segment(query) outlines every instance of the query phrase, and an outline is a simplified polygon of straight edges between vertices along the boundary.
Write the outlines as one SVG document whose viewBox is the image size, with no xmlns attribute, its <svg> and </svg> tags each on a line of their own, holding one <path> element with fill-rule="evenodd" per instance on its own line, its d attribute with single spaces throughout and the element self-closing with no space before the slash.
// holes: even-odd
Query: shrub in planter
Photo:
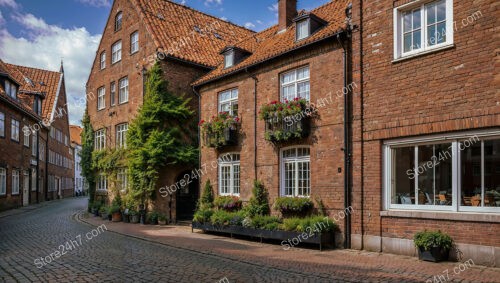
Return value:
<svg viewBox="0 0 500 283">
<path fill-rule="evenodd" d="M 248 216 L 253 217 L 257 215 L 269 215 L 270 211 L 269 206 L 268 195 L 267 191 L 260 181 L 254 180 L 253 195 L 250 200 L 248 204 L 244 209 L 247 212 Z"/>
<path fill-rule="evenodd" d="M 103 206 L 100 207 L 99 212 L 102 219 L 104 220 L 108 219 L 108 213 L 109 209 L 108 207 L 103 205 Z"/>
<path fill-rule="evenodd" d="M 330 219 L 326 217 L 320 216 L 310 216 L 312 217 L 298 218 L 292 218 L 284 219 L 281 228 L 286 231 L 302 232 L 306 232 L 310 231 L 326 233 L 331 231 L 338 230 L 338 225 Z"/>
<path fill-rule="evenodd" d="M 167 223 L 167 219 L 166 215 L 162 214 L 159 214 L 158 217 L 158 224 L 161 225 L 166 225 Z"/>
<path fill-rule="evenodd" d="M 214 205 L 219 209 L 221 209 L 227 211 L 233 211 L 241 209 L 242 203 L 242 202 L 238 197 L 234 196 L 219 196 L 214 200 Z"/>
<path fill-rule="evenodd" d="M 211 220 L 211 216 L 213 215 L 214 211 L 210 209 L 200 209 L 195 212 L 193 219 L 194 222 L 203 223 L 209 223 Z"/>
<path fill-rule="evenodd" d="M 97 200 L 93 202 L 92 205 L 91 211 L 94 216 L 99 216 L 99 212 L 100 208 L 102 205 L 101 201 L 97 201 Z"/>
<path fill-rule="evenodd" d="M 154 211 L 152 212 L 147 213 L 146 220 L 147 218 L 147 223 L 153 225 L 157 225 L 158 223 L 158 221 L 159 213 Z"/>
<path fill-rule="evenodd" d="M 422 260 L 436 262 L 447 260 L 449 255 L 449 252 L 453 244 L 452 238 L 448 235 L 444 233 L 440 231 L 428 231 L 418 232 L 414 237 L 414 244 L 418 249 L 419 255 L 419 259 Z"/>
<path fill-rule="evenodd" d="M 272 230 L 270 231 L 277 230 L 278 230 L 281 224 L 280 218 L 273 216 L 262 215 L 258 215 L 252 218 L 251 227 L 257 229 Z"/>
<path fill-rule="evenodd" d="M 130 223 L 134 223 L 135 224 L 139 223 L 140 218 L 138 217 L 140 217 L 137 211 L 135 210 L 131 210 L 129 211 Z"/>
<path fill-rule="evenodd" d="M 304 216 L 311 210 L 313 206 L 313 202 L 309 198 L 301 197 L 280 197 L 276 199 L 274 205 L 274 209 L 280 211 L 284 217 L 291 216 Z"/>
<path fill-rule="evenodd" d="M 212 209 L 214 206 L 213 202 L 214 202 L 213 190 L 209 179 L 205 184 L 203 192 L 201 197 L 197 205 L 200 210 Z"/>
<path fill-rule="evenodd" d="M 212 116 L 211 121 L 206 121 L 202 120 L 198 123 L 201 129 L 201 132 L 205 139 L 205 145 L 209 147 L 218 148 L 230 144 L 235 143 L 227 139 L 226 131 L 231 130 L 236 131 L 240 125 L 240 121 L 239 117 L 230 115 L 228 112 L 221 112 L 216 116 Z"/>
<path fill-rule="evenodd" d="M 120 222 L 122 219 L 121 215 L 120 206 L 115 204 L 114 204 L 109 208 L 108 215 L 109 213 L 112 217 L 112 221 L 115 222 Z"/>
<path fill-rule="evenodd" d="M 229 212 L 222 210 L 217 210 L 211 215 L 210 220 L 211 224 L 213 225 L 222 226 L 226 226 L 230 225 L 235 215 L 234 213 Z"/>
</svg>

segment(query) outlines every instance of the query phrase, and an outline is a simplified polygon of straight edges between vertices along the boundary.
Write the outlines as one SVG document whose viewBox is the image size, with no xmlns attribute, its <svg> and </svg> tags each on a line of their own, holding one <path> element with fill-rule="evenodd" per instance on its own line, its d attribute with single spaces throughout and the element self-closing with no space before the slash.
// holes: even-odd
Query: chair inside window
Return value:
<svg viewBox="0 0 500 283">
<path fill-rule="evenodd" d="M 412 204 L 411 198 L 407 196 L 401 196 L 401 203 L 404 204 Z"/>
</svg>

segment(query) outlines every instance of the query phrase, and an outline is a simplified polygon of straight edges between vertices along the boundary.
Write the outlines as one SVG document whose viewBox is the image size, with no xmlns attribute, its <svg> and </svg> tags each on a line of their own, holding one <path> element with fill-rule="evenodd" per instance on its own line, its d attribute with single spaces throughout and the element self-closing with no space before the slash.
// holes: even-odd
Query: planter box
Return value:
<svg viewBox="0 0 500 283">
<path fill-rule="evenodd" d="M 273 118 L 266 120 L 265 127 L 266 133 L 270 133 L 272 137 L 268 140 L 275 143 L 285 142 L 297 139 L 301 139 L 309 136 L 311 131 L 311 118 L 306 116 L 300 116 L 298 117 L 292 116 L 281 118 Z M 291 135 L 293 136 L 285 140 L 279 140 L 274 136 L 276 132 L 280 132 L 284 135 Z M 297 133 L 299 136 L 295 136 Z"/>
<path fill-rule="evenodd" d="M 238 144 L 238 129 L 236 128 L 225 128 L 223 133 L 217 133 L 209 132 L 205 133 L 204 137 L 205 139 L 205 145 L 212 148 L 220 148 L 226 146 L 233 146 Z M 222 144 L 218 144 L 219 141 L 222 141 Z"/>
<path fill-rule="evenodd" d="M 141 216 L 137 215 L 131 215 L 129 216 L 130 220 L 130 223 L 134 223 L 135 224 L 139 223 L 139 217 Z"/>
<path fill-rule="evenodd" d="M 197 229 L 206 232 L 212 232 L 225 233 L 233 235 L 247 236 L 252 237 L 261 238 L 259 239 L 279 240 L 287 242 L 288 240 L 295 245 L 292 240 L 296 239 L 301 243 L 315 244 L 319 245 L 320 251 L 325 247 L 334 247 L 335 244 L 334 231 L 319 233 L 309 234 L 305 232 L 280 231 L 278 230 L 274 231 L 259 229 L 248 228 L 240 226 L 220 226 L 207 223 L 192 222 L 192 230 Z"/>
<path fill-rule="evenodd" d="M 112 216 L 112 222 L 121 222 L 122 220 L 122 216 L 121 212 L 116 212 L 118 213 L 113 213 Z"/>
<path fill-rule="evenodd" d="M 449 254 L 449 250 L 445 250 L 444 248 L 438 247 L 434 247 L 429 250 L 425 250 L 424 248 L 418 248 L 419 259 L 425 261 L 437 262 L 444 261 L 448 260 Z"/>
<path fill-rule="evenodd" d="M 107 220 L 108 218 L 108 213 L 101 213 L 101 216 L 102 220 Z"/>
</svg>

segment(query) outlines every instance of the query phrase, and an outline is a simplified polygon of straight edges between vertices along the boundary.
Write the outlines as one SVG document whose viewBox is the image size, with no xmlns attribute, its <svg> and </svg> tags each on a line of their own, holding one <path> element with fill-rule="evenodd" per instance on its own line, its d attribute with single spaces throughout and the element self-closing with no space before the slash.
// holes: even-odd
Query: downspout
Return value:
<svg viewBox="0 0 500 283">
<path fill-rule="evenodd" d="M 251 75 L 248 71 L 248 68 L 245 68 L 245 72 L 251 76 L 251 77 L 254 81 L 254 132 L 254 180 L 257 181 L 257 95 L 258 79 L 255 75 Z"/>
<path fill-rule="evenodd" d="M 39 178 L 40 177 L 39 154 L 40 135 L 42 133 L 38 133 L 37 136 L 36 147 L 37 145 L 36 158 L 36 176 L 35 180 L 36 184 L 36 199 L 37 205 L 39 202 L 39 192 L 40 194 L 39 185 L 40 185 Z"/>
<path fill-rule="evenodd" d="M 351 154 L 349 134 L 350 120 L 349 95 L 349 92 L 347 88 L 348 84 L 347 69 L 347 47 L 343 44 L 341 39 L 340 34 L 337 34 L 337 39 L 343 50 L 343 81 L 344 105 L 344 147 L 343 149 L 344 153 L 344 207 L 346 212 L 349 207 L 351 203 L 350 194 L 350 182 L 351 168 L 350 170 L 351 162 Z M 344 223 L 344 248 L 348 250 L 351 246 L 351 217 L 350 213 L 346 213 L 346 217 Z"/>
<path fill-rule="evenodd" d="M 49 156 L 48 154 L 49 152 L 48 147 L 49 133 L 47 133 L 47 138 L 45 142 L 45 180 L 45 186 L 44 184 L 45 190 L 45 201 L 48 201 L 48 188 L 49 190 L 48 183 L 48 160 Z"/>
<path fill-rule="evenodd" d="M 198 155 L 198 169 L 202 168 L 201 167 L 201 146 L 202 148 L 201 141 L 201 132 L 199 124 L 197 127 L 198 146 L 199 150 Z M 201 96 L 198 91 L 197 91 L 195 86 L 192 86 L 192 89 L 195 95 L 197 96 L 198 100 L 198 114 L 197 112 L 199 122 L 201 119 Z M 198 180 L 198 195 L 197 197 L 199 198 L 201 194 L 200 193 L 202 184 L 201 183 L 201 178 L 197 178 Z M 171 201 L 171 196 L 170 199 Z"/>
</svg>

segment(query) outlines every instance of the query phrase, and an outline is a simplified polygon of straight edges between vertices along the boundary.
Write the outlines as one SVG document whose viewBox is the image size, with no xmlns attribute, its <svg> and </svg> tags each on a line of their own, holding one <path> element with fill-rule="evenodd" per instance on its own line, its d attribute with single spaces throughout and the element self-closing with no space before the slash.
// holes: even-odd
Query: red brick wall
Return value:
<svg viewBox="0 0 500 283">
<path fill-rule="evenodd" d="M 343 174 L 344 168 L 342 147 L 343 143 L 343 96 L 336 97 L 336 91 L 343 89 L 343 75 L 342 52 L 335 39 L 302 52 L 298 52 L 285 58 L 266 63 L 265 66 L 249 70 L 250 74 L 245 73 L 206 85 L 201 88 L 202 104 L 201 115 L 204 120 L 208 121 L 212 115 L 217 115 L 218 109 L 218 93 L 225 90 L 238 87 L 239 91 L 239 115 L 241 119 L 241 132 L 238 146 L 217 150 L 202 146 L 202 163 L 207 165 L 208 173 L 202 177 L 202 186 L 209 178 L 213 185 L 214 191 L 218 192 L 218 181 L 216 165 L 217 156 L 225 152 L 240 152 L 241 175 L 240 196 L 245 202 L 251 198 L 253 182 L 255 178 L 254 161 L 254 135 L 255 131 L 254 122 L 255 113 L 254 106 L 254 81 L 250 75 L 254 75 L 258 79 L 257 88 L 257 113 L 263 104 L 280 99 L 280 73 L 306 65 L 310 67 L 311 102 L 317 103 L 318 99 L 331 99 L 331 103 L 319 109 L 319 119 L 313 122 L 314 128 L 310 137 L 300 144 L 295 142 L 288 145 L 305 145 L 310 147 L 311 169 L 311 198 L 320 197 L 328 210 L 332 214 L 343 209 Z M 271 205 L 280 193 L 280 186 L 279 147 L 275 147 L 269 142 L 264 139 L 265 123 L 257 118 L 257 178 L 262 181 L 269 192 Z M 338 173 L 337 169 L 341 168 L 342 172 Z"/>
<path fill-rule="evenodd" d="M 410 1 L 355 1 L 354 10 L 359 21 L 359 3 L 362 3 L 362 47 L 363 57 L 354 59 L 354 64 L 362 64 L 362 97 L 360 101 L 363 116 L 362 125 L 363 152 L 358 146 L 354 153 L 355 157 L 362 154 L 362 174 L 354 178 L 362 178 L 362 184 L 355 180 L 354 192 L 361 192 L 365 211 L 363 223 L 364 234 L 400 238 L 411 239 L 416 231 L 426 229 L 440 229 L 449 233 L 457 242 L 496 246 L 500 241 L 500 224 L 415 219 L 409 218 L 381 218 L 378 211 L 382 209 L 382 142 L 387 139 L 430 134 L 492 127 L 500 125 L 500 102 L 498 72 L 498 41 L 496 37 L 498 22 L 498 13 L 495 0 L 481 0 L 477 1 L 454 1 L 454 20 L 457 24 L 454 36 L 454 47 L 448 49 L 393 63 L 393 8 Z M 483 16 L 465 25 L 462 20 L 480 10 Z M 361 33 L 357 31 L 355 36 Z"/>
</svg>

